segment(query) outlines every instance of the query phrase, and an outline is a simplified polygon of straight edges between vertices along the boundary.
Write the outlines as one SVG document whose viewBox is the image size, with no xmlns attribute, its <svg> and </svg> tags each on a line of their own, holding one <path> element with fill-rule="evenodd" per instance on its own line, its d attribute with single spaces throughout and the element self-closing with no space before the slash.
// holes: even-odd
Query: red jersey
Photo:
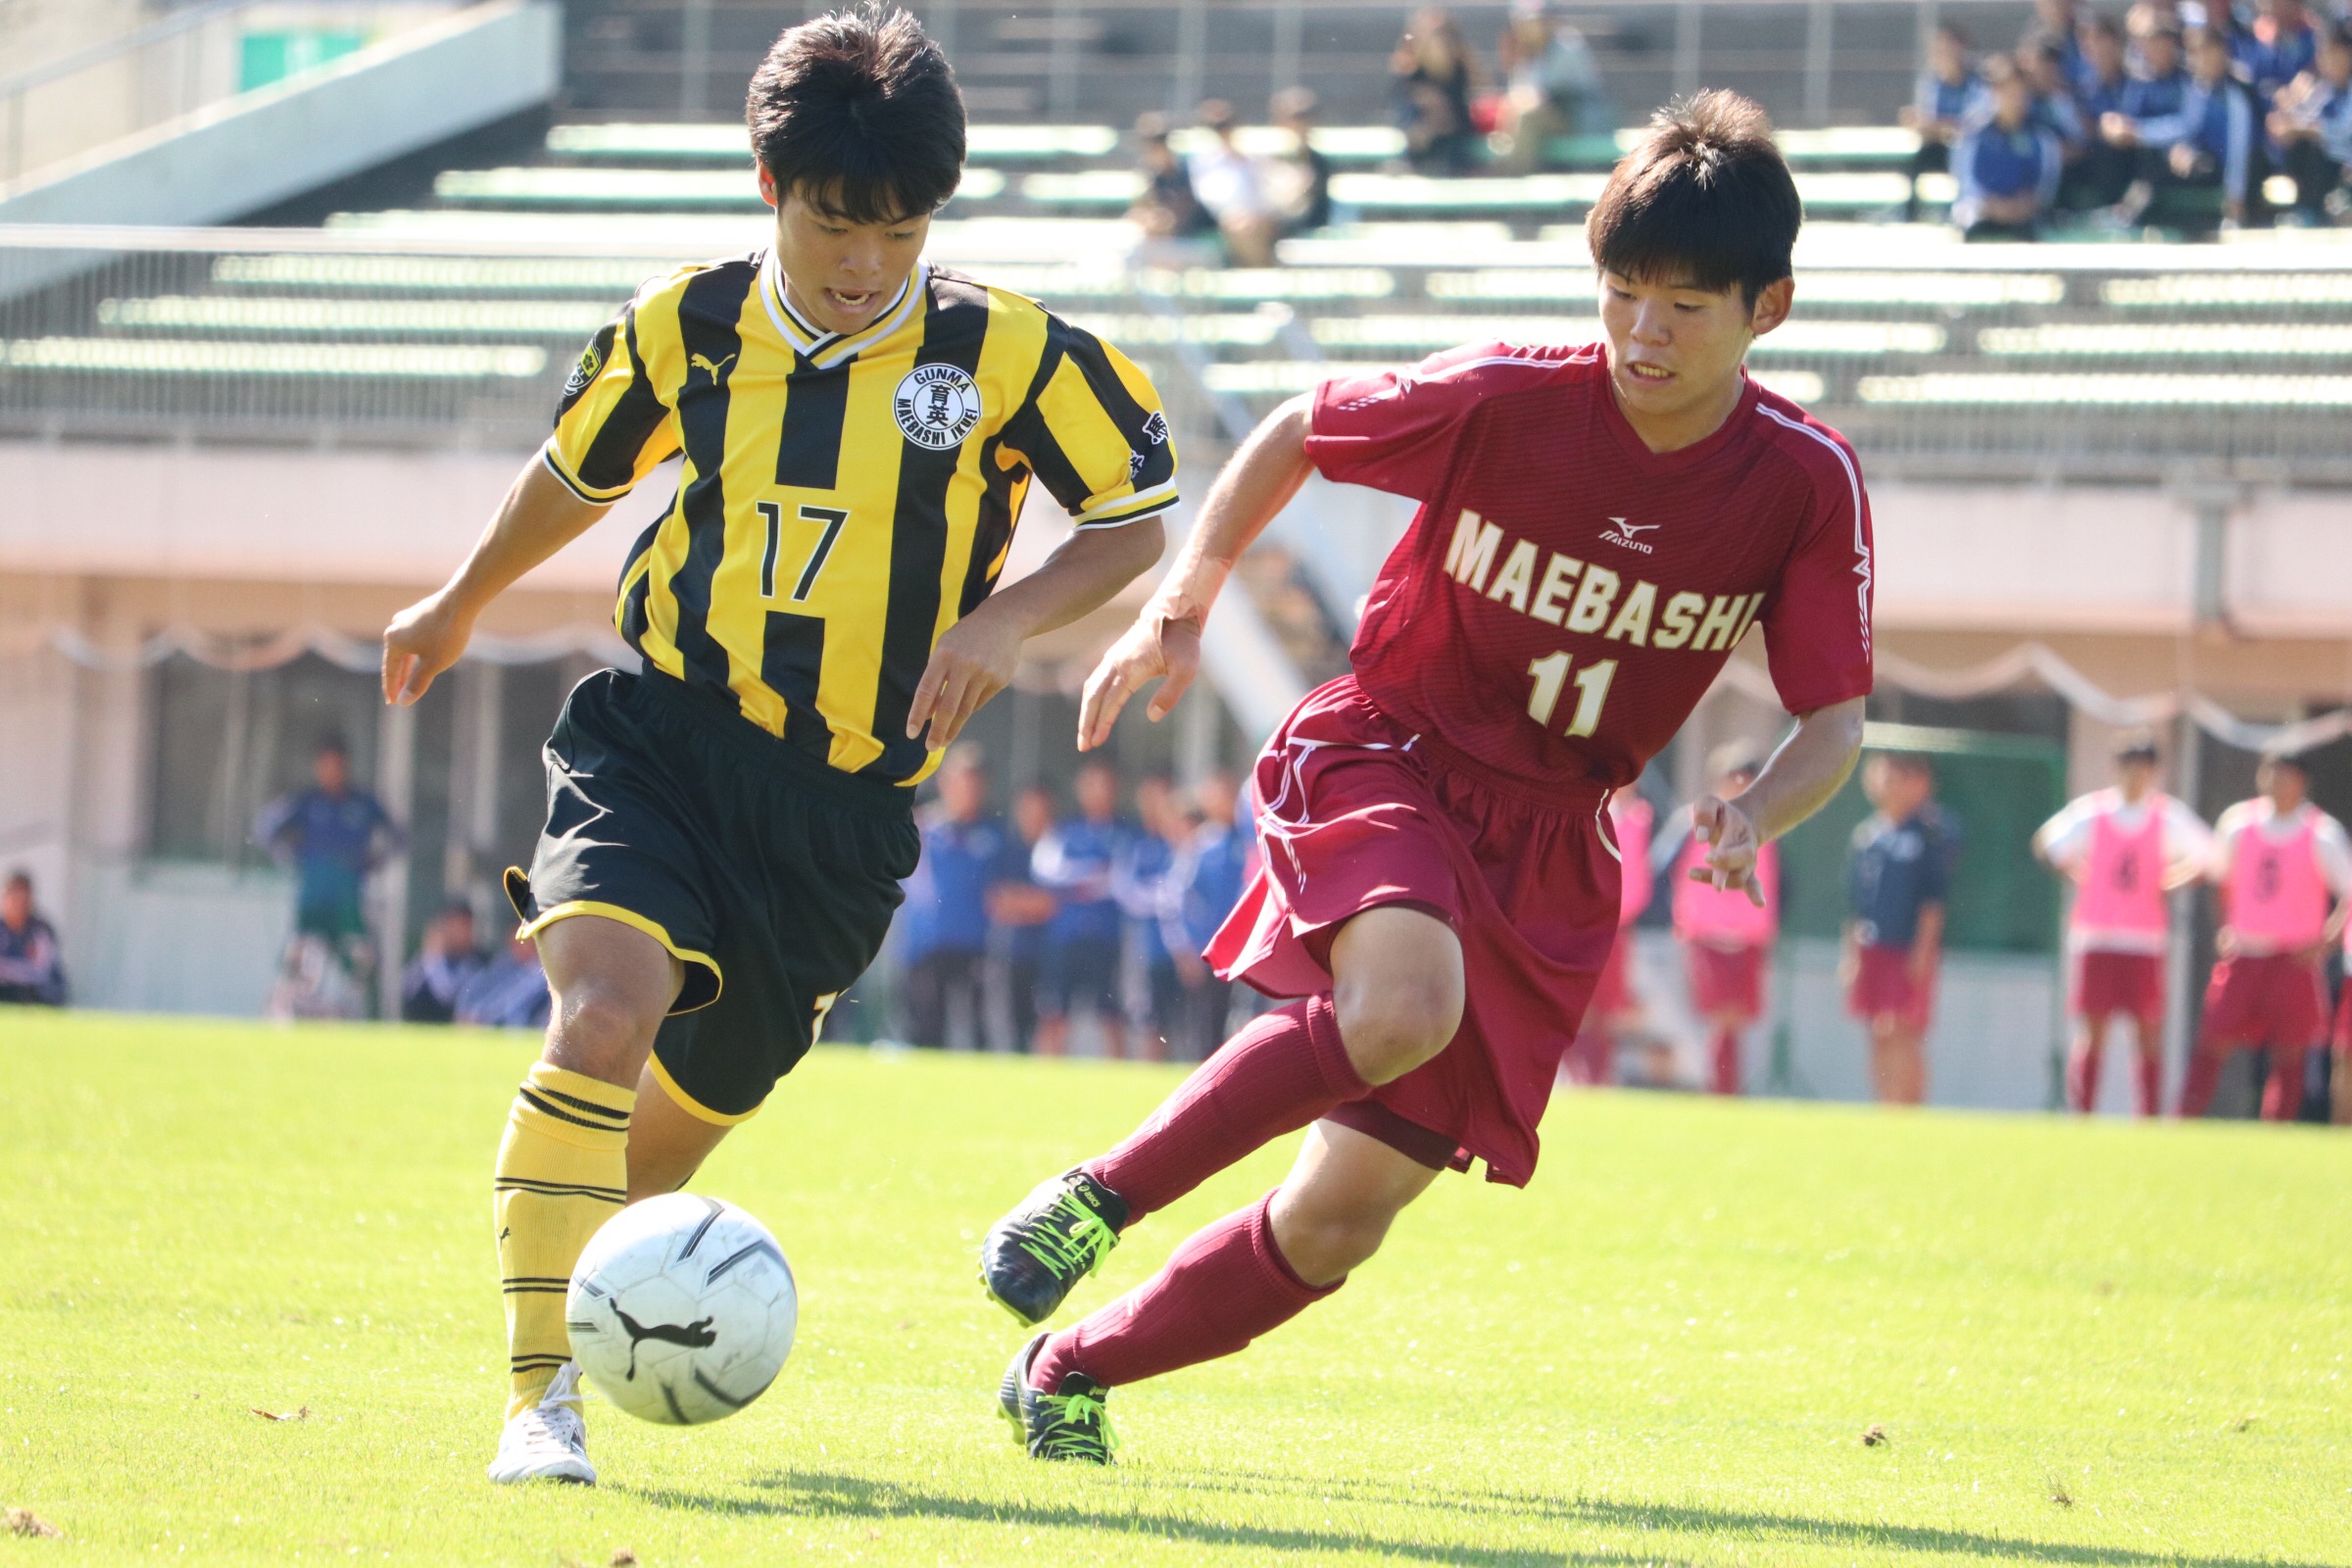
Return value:
<svg viewBox="0 0 2352 1568">
<path fill-rule="evenodd" d="M 1545 803 L 1570 783 L 1578 796 L 1631 782 L 1684 723 L 1750 624 L 1762 623 L 1771 674 L 1785 707 L 1798 714 L 1871 691 L 1872 543 L 1868 505 L 1855 457 L 1841 436 L 1750 381 L 1731 417 L 1703 442 L 1667 454 L 1650 453 L 1623 416 L 1609 384 L 1605 345 L 1553 348 L 1483 344 L 1437 354 L 1413 369 L 1326 380 L 1314 395 L 1307 453 L 1324 476 L 1414 498 L 1422 507 L 1373 586 L 1350 655 L 1359 686 L 1444 761 L 1512 795 Z"/>
</svg>

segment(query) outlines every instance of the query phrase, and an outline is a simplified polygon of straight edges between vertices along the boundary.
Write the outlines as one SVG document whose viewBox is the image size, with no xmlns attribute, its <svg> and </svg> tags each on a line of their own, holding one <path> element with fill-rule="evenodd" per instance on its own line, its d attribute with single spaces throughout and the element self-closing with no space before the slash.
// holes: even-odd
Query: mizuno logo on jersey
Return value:
<svg viewBox="0 0 2352 1568">
<path fill-rule="evenodd" d="M 1531 541 L 1513 539 L 1466 508 L 1460 514 L 1443 565 L 1447 574 L 1485 598 L 1553 626 L 1646 648 L 1722 652 L 1735 648 L 1763 603 L 1764 594 L 1710 595 L 1690 591 L 1666 591 L 1650 581 L 1636 578 L 1629 589 L 1618 572 L 1553 550 L 1538 574 L 1539 547 Z M 1626 540 L 1646 555 L 1650 547 Z"/>
<path fill-rule="evenodd" d="M 1663 526 L 1657 523 L 1632 524 L 1624 517 L 1613 517 L 1608 518 L 1611 525 L 1600 533 L 1599 538 L 1603 541 L 1646 555 L 1653 553 L 1652 546 L 1632 536 Z"/>
</svg>

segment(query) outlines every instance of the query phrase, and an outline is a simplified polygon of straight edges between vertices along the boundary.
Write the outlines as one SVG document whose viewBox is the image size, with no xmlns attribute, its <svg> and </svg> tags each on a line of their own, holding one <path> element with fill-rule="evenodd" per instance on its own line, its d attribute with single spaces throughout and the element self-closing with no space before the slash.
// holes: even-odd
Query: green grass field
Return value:
<svg viewBox="0 0 2352 1568">
<path fill-rule="evenodd" d="M 1122 1134 L 1173 1081 L 1167 1069 L 818 1052 L 715 1159 L 701 1185 L 760 1212 L 792 1254 L 804 1298 L 800 1345 L 769 1396 L 737 1419 L 702 1431 L 658 1430 L 591 1405 L 601 1489 L 494 1490 L 483 1481 L 503 1386 L 500 1309 L 488 1230 L 490 1152 L 530 1041 L 481 1035 L 0 1014 L 0 1505 L 29 1507 L 63 1536 L 0 1540 L 0 1564 L 128 1561 L 510 1563 L 952 1562 L 1856 1563 L 2348 1564 L 2352 1548 L 2352 1140 L 2321 1129 L 2089 1124 L 1606 1094 L 1561 1101 L 1533 1191 L 1445 1180 L 1345 1292 L 1240 1358 L 1118 1394 L 1123 1464 L 1107 1474 L 1027 1462 L 990 1402 L 1017 1333 L 971 1281 L 975 1238 L 1036 1179 Z M 1265 1190 L 1288 1154 L 1274 1150 L 1137 1231 L 1076 1303 L 1091 1308 L 1152 1268 L 1192 1226 Z"/>
</svg>

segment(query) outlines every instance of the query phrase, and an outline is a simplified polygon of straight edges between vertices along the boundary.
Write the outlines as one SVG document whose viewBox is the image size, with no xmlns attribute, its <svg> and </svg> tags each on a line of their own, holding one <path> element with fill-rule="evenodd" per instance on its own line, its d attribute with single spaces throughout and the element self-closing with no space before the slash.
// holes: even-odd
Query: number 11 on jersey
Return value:
<svg viewBox="0 0 2352 1568">
<path fill-rule="evenodd" d="M 1577 703 L 1564 734 L 1575 739 L 1594 734 L 1619 662 L 1605 659 L 1574 671 L 1573 680 L 1578 692 Z M 1563 650 L 1532 661 L 1527 670 L 1534 683 L 1527 709 L 1531 717 L 1548 730 L 1554 711 L 1571 675 L 1572 657 Z"/>
</svg>

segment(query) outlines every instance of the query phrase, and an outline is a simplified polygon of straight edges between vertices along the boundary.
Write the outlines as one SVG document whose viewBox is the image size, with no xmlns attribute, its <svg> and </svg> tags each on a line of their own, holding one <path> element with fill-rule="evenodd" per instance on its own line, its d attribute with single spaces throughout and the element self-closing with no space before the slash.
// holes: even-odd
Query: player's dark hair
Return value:
<svg viewBox="0 0 2352 1568">
<path fill-rule="evenodd" d="M 1616 167 L 1587 220 L 1589 248 L 1597 268 L 1639 281 L 1686 281 L 1705 291 L 1724 291 L 1738 285 L 1751 308 L 1764 287 L 1791 275 L 1791 254 L 1803 214 L 1792 177 L 1772 137 L 1770 122 L 1757 104 L 1731 91 L 1710 89 L 1657 111 L 1641 142 Z"/>
<path fill-rule="evenodd" d="M 958 183 L 966 147 L 964 107 L 948 60 L 909 13 L 868 3 L 819 17 L 782 31 L 752 77 L 745 112 L 755 153 L 778 186 L 855 223 L 894 222 L 930 214 L 952 197 Z"/>
<path fill-rule="evenodd" d="M 32 886 L 32 879 L 29 871 L 20 867 L 11 869 L 6 875 L 5 882 L 0 885 L 10 888 L 22 887 L 29 892 Z"/>
<path fill-rule="evenodd" d="M 330 733 L 319 738 L 313 749 L 314 760 L 329 756 L 334 756 L 348 762 L 351 759 L 350 747 L 340 735 Z"/>
<path fill-rule="evenodd" d="M 2118 739 L 2112 757 L 2117 762 L 2143 761 L 2153 764 L 2159 760 L 2160 755 L 2159 743 L 2153 733 L 2142 730 L 2128 733 Z"/>
</svg>

